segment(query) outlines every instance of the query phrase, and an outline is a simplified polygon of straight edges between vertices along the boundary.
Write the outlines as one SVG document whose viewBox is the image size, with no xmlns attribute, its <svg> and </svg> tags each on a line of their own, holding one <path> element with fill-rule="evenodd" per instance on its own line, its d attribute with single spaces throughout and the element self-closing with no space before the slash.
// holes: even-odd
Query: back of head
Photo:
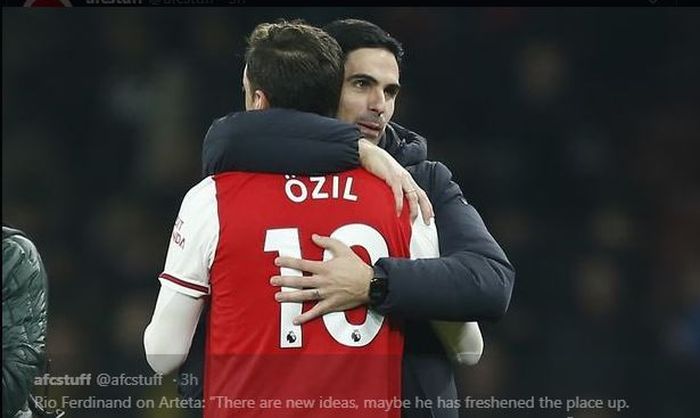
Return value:
<svg viewBox="0 0 700 418">
<path fill-rule="evenodd" d="M 265 92 L 271 107 L 287 108 L 334 117 L 339 103 L 343 77 L 343 59 L 342 52 L 337 42 L 322 30 L 299 21 L 280 21 L 276 23 L 265 23 L 258 25 L 250 35 L 246 53 L 247 75 L 253 90 L 261 90 Z"/>
<path fill-rule="evenodd" d="M 383 48 L 391 52 L 395 57 L 400 65 L 404 52 L 401 43 L 381 28 L 375 24 L 364 20 L 354 19 L 343 19 L 341 20 L 336 20 L 324 26 L 323 30 L 336 39 L 345 55 L 350 53 L 355 50 L 362 48 Z"/>
</svg>

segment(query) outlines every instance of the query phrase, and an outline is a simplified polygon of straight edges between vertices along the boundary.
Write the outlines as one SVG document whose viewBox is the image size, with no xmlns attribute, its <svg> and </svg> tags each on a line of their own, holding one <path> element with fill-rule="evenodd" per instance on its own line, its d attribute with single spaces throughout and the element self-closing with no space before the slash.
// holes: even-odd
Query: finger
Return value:
<svg viewBox="0 0 700 418">
<path fill-rule="evenodd" d="M 391 188 L 394 196 L 397 213 L 397 217 L 402 213 L 403 209 L 404 196 L 403 189 L 400 182 L 395 180 L 390 181 L 392 182 L 387 181 Z"/>
<path fill-rule="evenodd" d="M 321 268 L 322 262 L 306 260 L 302 259 L 298 259 L 290 257 L 277 257 L 275 260 L 275 265 L 282 267 L 290 268 L 311 273 L 319 273 Z"/>
<path fill-rule="evenodd" d="M 319 300 L 321 299 L 317 289 L 305 289 L 307 290 L 289 291 L 282 291 L 275 293 L 275 300 L 280 303 L 289 302 L 303 302 Z"/>
<path fill-rule="evenodd" d="M 418 193 L 418 203 L 420 207 L 424 222 L 426 225 L 430 225 L 431 219 L 435 216 L 433 208 L 431 203 L 426 193 L 421 189 L 419 189 L 417 195 Z"/>
<path fill-rule="evenodd" d="M 270 280 L 270 284 L 274 286 L 281 287 L 287 287 L 299 289 L 309 288 L 316 287 L 317 283 L 312 277 L 306 276 L 273 276 Z"/>
<path fill-rule="evenodd" d="M 406 199 L 408 200 L 410 212 L 410 217 L 412 223 L 419 214 L 419 207 L 418 194 L 417 190 L 414 186 L 410 184 L 404 189 L 406 192 Z"/>
<path fill-rule="evenodd" d="M 323 300 L 315 305 L 309 310 L 294 319 L 293 322 L 296 325 L 300 325 L 323 315 L 328 312 Z"/>
<path fill-rule="evenodd" d="M 434 216 L 434 212 L 430 201 L 427 195 L 423 189 L 417 184 L 413 178 L 409 176 L 407 180 L 412 188 L 416 192 L 411 194 L 415 195 L 415 202 L 416 212 L 418 212 L 418 207 L 420 207 L 420 212 L 422 215 L 423 220 L 426 225 L 430 225 L 430 219 Z M 414 216 L 413 211 L 411 213 L 412 217 L 411 216 L 412 223 L 417 215 Z"/>
<path fill-rule="evenodd" d="M 336 239 L 329 237 L 321 236 L 317 234 L 312 234 L 312 239 L 316 245 L 325 249 L 329 249 L 336 256 L 352 251 L 351 248 L 346 245 L 342 242 Z"/>
</svg>

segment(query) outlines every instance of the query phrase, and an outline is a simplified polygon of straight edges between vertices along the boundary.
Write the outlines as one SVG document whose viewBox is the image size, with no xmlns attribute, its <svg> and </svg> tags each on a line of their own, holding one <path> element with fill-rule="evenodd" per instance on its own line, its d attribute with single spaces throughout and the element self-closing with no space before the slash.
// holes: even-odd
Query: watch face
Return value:
<svg viewBox="0 0 700 418">
<path fill-rule="evenodd" d="M 382 302 L 386 296 L 387 282 L 386 278 L 380 277 L 376 277 L 371 280 L 370 285 L 370 290 L 369 295 L 370 299 L 370 303 L 377 304 Z"/>
</svg>

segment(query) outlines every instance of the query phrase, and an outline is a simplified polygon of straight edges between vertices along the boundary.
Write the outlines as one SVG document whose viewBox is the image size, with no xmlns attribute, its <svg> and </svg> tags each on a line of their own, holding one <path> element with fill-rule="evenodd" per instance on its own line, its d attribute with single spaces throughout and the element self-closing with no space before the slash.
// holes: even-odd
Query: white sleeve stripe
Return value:
<svg viewBox="0 0 700 418">
<path fill-rule="evenodd" d="M 199 292 L 203 294 L 209 294 L 209 287 L 204 285 L 194 283 L 180 279 L 165 273 L 159 275 L 159 279 L 163 279 L 183 287 Z"/>
</svg>

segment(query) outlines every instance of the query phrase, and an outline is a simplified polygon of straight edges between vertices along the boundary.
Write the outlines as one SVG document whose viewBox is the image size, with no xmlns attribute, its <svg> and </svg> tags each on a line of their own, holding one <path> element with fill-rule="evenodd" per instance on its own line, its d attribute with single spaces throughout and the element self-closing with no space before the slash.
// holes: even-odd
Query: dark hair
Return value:
<svg viewBox="0 0 700 418">
<path fill-rule="evenodd" d="M 393 53 L 399 65 L 401 63 L 404 53 L 401 43 L 377 25 L 364 20 L 354 19 L 343 19 L 341 20 L 336 20 L 323 27 L 325 31 L 336 39 L 345 55 L 355 50 L 362 48 L 383 48 Z"/>
<path fill-rule="evenodd" d="M 344 71 L 342 51 L 336 41 L 324 31 L 298 20 L 287 22 L 282 20 L 275 23 L 264 23 L 257 26 L 249 37 L 245 58 L 247 66 L 247 76 L 252 90 L 258 89 L 264 91 L 272 107 L 287 108 L 335 117 L 340 99 Z"/>
</svg>

